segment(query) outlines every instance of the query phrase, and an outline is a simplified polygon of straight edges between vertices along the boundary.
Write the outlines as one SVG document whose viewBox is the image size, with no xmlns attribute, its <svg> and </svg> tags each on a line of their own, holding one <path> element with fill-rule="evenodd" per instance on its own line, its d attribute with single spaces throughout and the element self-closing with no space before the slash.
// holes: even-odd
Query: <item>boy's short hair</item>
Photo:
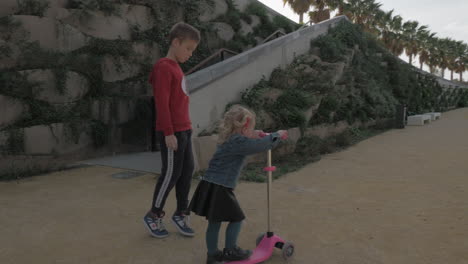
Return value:
<svg viewBox="0 0 468 264">
<path fill-rule="evenodd" d="M 171 44 L 174 38 L 176 38 L 182 41 L 188 39 L 190 39 L 197 42 L 200 42 L 200 34 L 199 30 L 198 30 L 192 26 L 183 22 L 179 22 L 172 27 L 169 34 L 169 40 Z"/>
</svg>

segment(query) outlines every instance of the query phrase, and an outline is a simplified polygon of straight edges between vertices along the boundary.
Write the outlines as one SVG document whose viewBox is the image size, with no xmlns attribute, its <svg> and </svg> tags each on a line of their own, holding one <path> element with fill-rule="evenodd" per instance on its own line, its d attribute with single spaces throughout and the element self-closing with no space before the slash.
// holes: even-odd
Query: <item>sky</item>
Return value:
<svg viewBox="0 0 468 264">
<path fill-rule="evenodd" d="M 438 34 L 435 36 L 442 38 L 449 37 L 455 40 L 461 40 L 468 44 L 468 0 L 446 0 L 442 1 L 428 0 L 376 0 L 382 4 L 381 9 L 387 11 L 394 9 L 393 14 L 402 16 L 405 21 L 410 20 L 414 20 L 418 21 L 420 25 L 427 25 L 430 31 Z M 282 0 L 258 0 L 261 2 L 280 13 L 297 22 L 299 21 L 299 16 L 292 11 L 287 5 L 284 8 Z M 405 55 L 401 57 L 406 61 L 408 61 Z M 445 78 L 449 77 L 446 71 Z M 465 80 L 468 76 L 464 76 Z"/>
</svg>

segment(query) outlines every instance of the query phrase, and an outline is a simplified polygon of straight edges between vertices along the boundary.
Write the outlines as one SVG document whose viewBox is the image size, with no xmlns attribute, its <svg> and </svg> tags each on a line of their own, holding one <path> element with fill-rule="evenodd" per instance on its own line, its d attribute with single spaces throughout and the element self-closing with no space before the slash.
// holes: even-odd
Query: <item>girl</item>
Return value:
<svg viewBox="0 0 468 264">
<path fill-rule="evenodd" d="M 235 261 L 247 259 L 253 253 L 249 250 L 243 250 L 237 246 L 237 239 L 241 229 L 241 224 L 245 216 L 233 192 L 246 156 L 252 154 L 265 151 L 274 147 L 280 142 L 281 138 L 287 138 L 287 131 L 281 130 L 264 137 L 260 138 L 261 131 L 254 131 L 255 123 L 255 114 L 244 107 L 235 104 L 225 113 L 224 118 L 220 126 L 219 140 L 216 152 L 209 163 L 209 167 L 199 184 L 193 196 L 190 206 L 191 211 L 200 216 L 204 216 L 209 221 L 206 233 L 207 255 L 207 264 L 212 264 L 222 261 Z M 226 241 L 223 253 L 218 248 L 218 235 L 222 221 L 229 222 L 226 231 Z"/>
</svg>

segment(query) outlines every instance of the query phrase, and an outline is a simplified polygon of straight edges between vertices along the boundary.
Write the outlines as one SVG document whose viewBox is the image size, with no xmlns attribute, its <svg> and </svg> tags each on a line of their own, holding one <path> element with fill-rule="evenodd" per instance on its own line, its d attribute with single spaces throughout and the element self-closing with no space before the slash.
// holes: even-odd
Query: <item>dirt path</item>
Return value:
<svg viewBox="0 0 468 264">
<path fill-rule="evenodd" d="M 468 264 L 468 108 L 443 113 L 442 119 L 424 127 L 408 127 L 403 130 L 393 130 L 367 140 L 342 152 L 329 155 L 295 173 L 290 174 L 274 182 L 274 230 L 282 236 L 294 242 L 296 246 L 295 259 L 290 263 L 350 264 L 409 263 Z M 16 263 L 64 263 L 142 264 L 159 263 L 205 263 L 204 231 L 206 224 L 203 218 L 193 217 L 192 222 L 198 234 L 191 240 L 175 234 L 175 228 L 167 223 L 172 236 L 162 240 L 150 237 L 144 228 L 141 219 L 149 205 L 155 180 L 152 174 L 126 180 L 110 178 L 110 175 L 122 170 L 102 167 L 89 167 L 30 178 L 19 183 L 0 183 L 0 264 Z M 265 184 L 241 183 L 236 191 L 248 218 L 241 233 L 240 246 L 253 247 L 256 236 L 266 228 Z M 175 205 L 174 193 L 168 199 L 167 211 L 171 213 Z M 283 263 L 281 255 L 277 252 L 268 263 Z"/>
</svg>

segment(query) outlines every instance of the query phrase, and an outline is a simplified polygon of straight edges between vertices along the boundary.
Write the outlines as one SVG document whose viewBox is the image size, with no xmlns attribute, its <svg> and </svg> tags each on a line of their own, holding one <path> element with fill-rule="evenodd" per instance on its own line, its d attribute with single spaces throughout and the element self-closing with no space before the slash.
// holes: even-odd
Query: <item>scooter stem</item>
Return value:
<svg viewBox="0 0 468 264">
<path fill-rule="evenodd" d="M 271 195 L 272 176 L 272 171 L 270 170 L 269 169 L 268 174 L 267 191 L 268 215 L 268 230 L 267 228 L 268 233 L 272 232 L 271 225 L 271 214 L 270 210 L 271 206 L 271 200 L 270 193 Z M 270 167 L 272 167 L 271 162 L 271 150 L 268 150 L 267 166 Z"/>
</svg>

